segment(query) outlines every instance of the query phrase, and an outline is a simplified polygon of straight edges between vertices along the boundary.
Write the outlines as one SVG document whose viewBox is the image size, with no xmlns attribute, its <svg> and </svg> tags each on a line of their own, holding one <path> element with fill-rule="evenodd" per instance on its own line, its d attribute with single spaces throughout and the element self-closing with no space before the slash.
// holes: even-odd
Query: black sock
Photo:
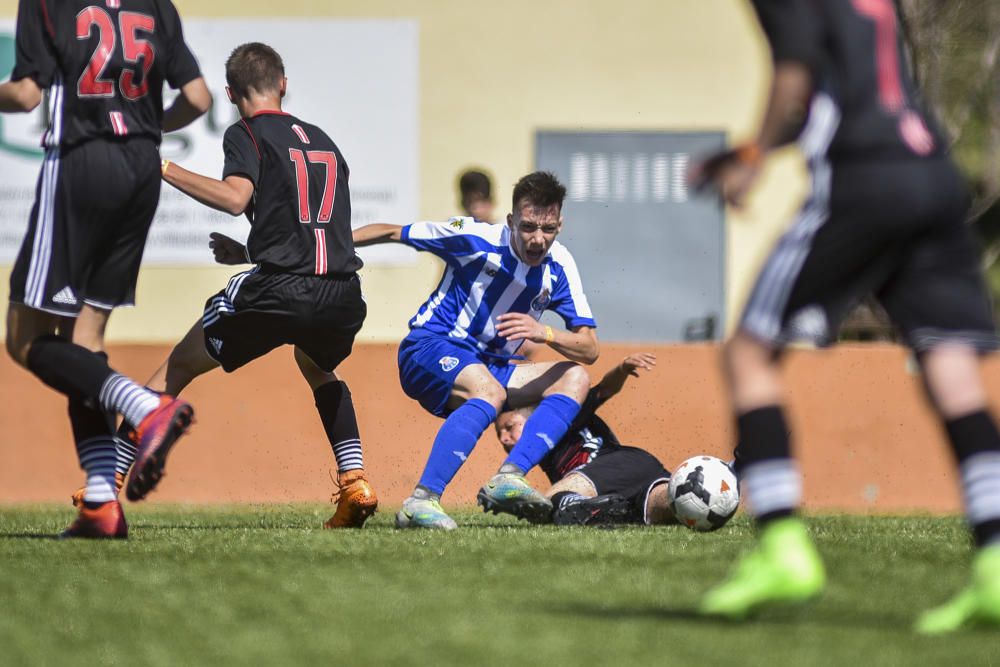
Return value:
<svg viewBox="0 0 1000 667">
<path fill-rule="evenodd" d="M 946 421 L 944 425 L 950 440 L 960 471 L 967 515 L 977 546 L 1000 544 L 1000 433 L 993 419 L 984 409 L 959 418 Z"/>
<path fill-rule="evenodd" d="M 104 412 L 96 401 L 88 400 L 75 396 L 69 398 L 68 411 L 75 443 L 79 444 L 96 437 L 106 435 L 110 438 L 114 430 L 113 416 Z M 95 354 L 107 362 L 107 354 L 103 352 L 96 352 Z"/>
<path fill-rule="evenodd" d="M 344 382 L 339 380 L 321 385 L 314 392 L 315 403 L 338 465 L 338 472 L 342 473 L 352 470 L 363 469 L 363 455 L 356 415 L 350 390 Z"/>
<path fill-rule="evenodd" d="M 27 366 L 42 382 L 70 398 L 88 401 L 93 406 L 98 406 L 98 397 L 104 383 L 113 373 L 105 357 L 56 335 L 44 335 L 34 340 L 30 346 L 27 358 Z"/>
<path fill-rule="evenodd" d="M 755 409 L 737 417 L 738 454 L 741 488 L 758 523 L 762 526 L 773 520 L 790 516 L 795 513 L 801 497 L 801 484 L 799 475 L 791 454 L 789 432 L 782 408 L 776 405 Z"/>
</svg>

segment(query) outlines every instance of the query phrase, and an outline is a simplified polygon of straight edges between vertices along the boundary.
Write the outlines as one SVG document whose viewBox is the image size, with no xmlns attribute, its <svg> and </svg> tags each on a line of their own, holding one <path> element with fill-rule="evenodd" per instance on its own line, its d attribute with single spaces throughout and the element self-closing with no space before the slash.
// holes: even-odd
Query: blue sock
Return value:
<svg viewBox="0 0 1000 667">
<path fill-rule="evenodd" d="M 462 465 L 475 446 L 481 435 L 497 416 L 495 408 L 486 401 L 475 398 L 469 400 L 449 415 L 439 430 L 432 446 L 430 456 L 418 484 L 439 495 L 440 495 Z"/>
<path fill-rule="evenodd" d="M 526 422 L 520 438 L 505 461 L 503 465 L 513 465 L 526 473 L 543 459 L 565 435 L 570 425 L 582 406 L 569 397 L 559 394 L 553 394 L 542 400 Z"/>
</svg>

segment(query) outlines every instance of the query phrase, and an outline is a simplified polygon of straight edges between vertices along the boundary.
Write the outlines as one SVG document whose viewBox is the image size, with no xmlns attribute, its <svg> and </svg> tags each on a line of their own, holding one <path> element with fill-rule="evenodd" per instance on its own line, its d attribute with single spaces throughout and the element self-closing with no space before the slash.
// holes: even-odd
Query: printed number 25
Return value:
<svg viewBox="0 0 1000 667">
<path fill-rule="evenodd" d="M 79 12 L 76 18 L 76 39 L 88 40 L 95 25 L 98 30 L 98 44 L 77 83 L 77 97 L 115 97 L 115 81 L 102 78 L 115 49 L 118 35 L 112 18 L 106 10 L 100 7 L 90 6 Z M 136 64 L 142 57 L 142 83 L 136 84 L 137 73 L 133 69 L 123 68 L 118 84 L 122 94 L 127 100 L 137 100 L 149 92 L 148 75 L 155 58 L 155 51 L 152 44 L 138 35 L 139 31 L 151 34 L 155 31 L 154 17 L 139 13 L 121 11 L 119 15 L 119 30 L 122 40 L 123 59 L 128 63 Z"/>
<path fill-rule="evenodd" d="M 309 176 L 307 166 L 307 162 L 324 165 L 326 169 L 326 176 L 320 208 L 316 219 L 317 223 L 330 223 L 334 201 L 337 178 L 337 161 L 336 154 L 331 151 L 303 151 L 299 149 L 289 148 L 290 158 L 295 165 L 295 169 L 298 198 L 299 222 L 308 224 L 312 222 L 309 198 Z"/>
</svg>

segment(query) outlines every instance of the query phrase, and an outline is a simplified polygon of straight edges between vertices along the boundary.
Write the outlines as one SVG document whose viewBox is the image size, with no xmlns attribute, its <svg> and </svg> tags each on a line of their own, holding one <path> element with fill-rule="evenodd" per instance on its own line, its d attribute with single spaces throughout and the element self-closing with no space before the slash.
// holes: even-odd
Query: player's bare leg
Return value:
<svg viewBox="0 0 1000 667">
<path fill-rule="evenodd" d="M 526 481 L 525 474 L 543 458 L 565 434 L 590 388 L 590 378 L 586 370 L 577 363 L 563 361 L 519 365 L 507 385 L 507 403 L 514 408 L 539 403 L 525 424 L 521 436 L 496 474 L 481 488 L 476 501 L 487 511 L 509 513 L 536 523 L 547 522 L 552 519 L 552 503 Z"/>
<path fill-rule="evenodd" d="M 176 396 L 186 388 L 193 379 L 215 368 L 219 365 L 205 350 L 202 323 L 199 318 L 179 343 L 173 348 L 166 362 L 157 369 L 147 383 L 147 387 L 163 394 L 165 399 Z M 127 481 L 127 495 L 130 500 L 137 500 L 142 498 L 156 487 L 163 475 L 166 460 L 173 443 L 168 446 L 144 449 L 137 448 L 135 463 Z"/>
<path fill-rule="evenodd" d="M 591 480 L 583 475 L 575 472 L 571 472 L 555 483 L 545 494 L 547 498 L 551 499 L 558 494 L 563 493 L 571 493 L 586 498 L 591 498 L 598 495 L 596 488 Z"/>
<path fill-rule="evenodd" d="M 971 583 L 948 602 L 923 614 L 917 622 L 916 629 L 924 634 L 939 634 L 978 624 L 1000 626 L 1000 436 L 987 410 L 987 397 L 981 381 L 977 353 L 972 347 L 956 344 L 943 344 L 926 353 L 922 360 L 926 388 L 933 404 L 941 416 L 960 467 L 967 514 L 979 550 L 974 559 Z"/>
<path fill-rule="evenodd" d="M 457 524 L 440 506 L 441 493 L 460 468 L 482 434 L 495 419 L 507 396 L 504 389 L 485 365 L 477 363 L 465 366 L 458 374 L 453 384 L 448 406 L 451 412 L 435 438 L 427 464 L 412 495 L 406 499 L 396 517 L 396 526 L 400 528 L 428 528 L 450 530 L 457 528 Z"/>
<path fill-rule="evenodd" d="M 324 524 L 325 528 L 363 527 L 366 520 L 377 510 L 378 499 L 366 476 L 363 464 L 361 440 L 350 390 L 334 371 L 323 371 L 302 349 L 295 347 L 294 357 L 301 372 L 313 392 L 319 414 L 338 465 L 337 488 L 331 500 L 337 504 L 336 512 Z"/>
<path fill-rule="evenodd" d="M 801 497 L 801 480 L 790 454 L 788 431 L 781 408 L 782 388 L 779 367 L 771 349 L 740 330 L 725 346 L 725 365 L 733 407 L 739 423 L 741 454 L 745 461 L 741 478 L 743 492 L 760 527 L 758 543 L 754 551 L 744 557 L 728 580 L 707 593 L 698 608 L 702 613 L 739 619 L 769 604 L 803 602 L 819 595 L 825 584 L 825 573 L 822 563 L 802 521 L 794 515 Z"/>
<path fill-rule="evenodd" d="M 679 523 L 670 506 L 670 502 L 668 488 L 668 483 L 662 482 L 653 486 L 649 491 L 646 498 L 645 507 L 645 512 L 646 522 L 651 525 L 670 525 Z"/>
</svg>

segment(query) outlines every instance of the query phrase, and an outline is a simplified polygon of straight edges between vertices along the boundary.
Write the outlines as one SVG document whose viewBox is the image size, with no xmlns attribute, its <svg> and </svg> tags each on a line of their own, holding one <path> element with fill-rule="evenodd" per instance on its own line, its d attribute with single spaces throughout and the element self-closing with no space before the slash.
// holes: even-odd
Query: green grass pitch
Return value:
<svg viewBox="0 0 1000 667">
<path fill-rule="evenodd" d="M 325 531 L 317 528 L 330 511 L 329 506 L 200 507 L 152 506 L 128 509 L 133 537 L 125 542 L 56 541 L 46 538 L 66 525 L 73 512 L 64 507 L 0 507 L 0 664 L 209 665 L 319 664 L 377 666 L 390 665 L 1000 665 L 1000 632 L 979 630 L 945 638 L 921 638 L 909 630 L 917 612 L 945 599 L 966 581 L 970 551 L 964 525 L 956 518 L 815 517 L 809 520 L 828 566 L 831 582 L 823 599 L 807 607 L 766 613 L 753 622 L 738 624 L 696 618 L 690 611 L 703 591 L 726 574 L 734 557 L 752 544 L 751 526 L 743 516 L 716 534 L 698 534 L 679 528 L 601 530 L 537 527 L 480 514 L 459 514 L 461 529 L 451 534 L 395 531 L 389 512 L 379 513 L 365 530 Z"/>
</svg>

